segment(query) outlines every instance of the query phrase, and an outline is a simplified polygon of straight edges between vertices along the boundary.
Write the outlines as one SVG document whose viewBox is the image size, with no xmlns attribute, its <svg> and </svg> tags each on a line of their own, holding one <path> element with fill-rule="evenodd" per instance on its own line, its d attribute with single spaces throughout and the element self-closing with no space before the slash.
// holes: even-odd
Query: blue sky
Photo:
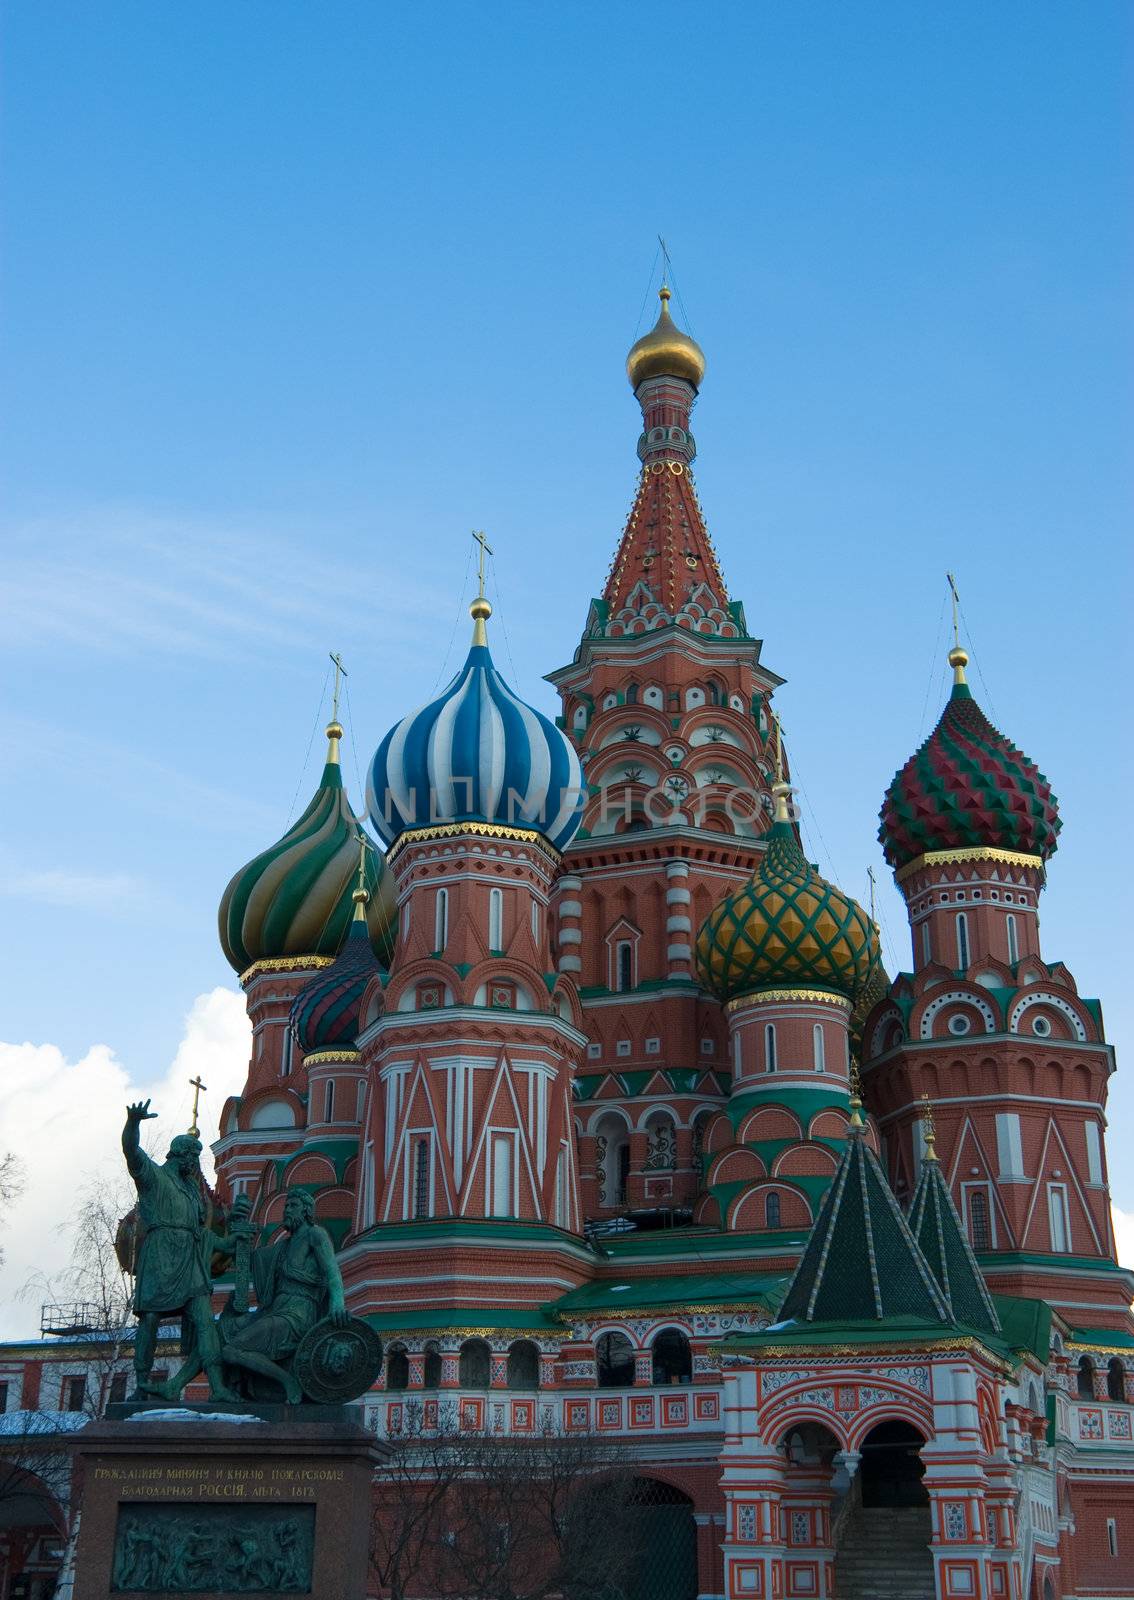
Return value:
<svg viewBox="0 0 1134 1600">
<path fill-rule="evenodd" d="M 315 783 L 328 650 L 344 652 L 359 770 L 390 723 L 456 665 L 469 528 L 486 527 L 497 551 L 497 661 L 521 690 L 550 710 L 543 673 L 570 659 L 633 495 L 638 417 L 621 365 L 641 322 L 659 230 L 670 240 L 681 304 L 710 364 L 696 418 L 699 488 L 729 583 L 787 686 L 780 697 L 813 856 L 852 892 L 864 893 L 882 791 L 945 698 L 944 570 L 956 570 L 974 650 L 974 688 L 985 707 L 1052 779 L 1066 820 L 1044 907 L 1044 945 L 1100 997 L 1119 1052 L 1134 1030 L 1122 872 L 1129 811 L 1131 317 L 1130 8 L 1125 4 L 783 3 L 392 6 L 288 1 L 7 7 L 2 72 L 4 429 L 0 885 L 5 945 L 0 1039 L 54 1046 L 73 1064 L 103 1044 L 136 1082 L 156 1082 L 172 1062 L 198 998 L 233 982 L 215 941 L 215 906 L 231 871 L 280 833 Z M 889 888 L 882 902 L 891 964 L 907 959 L 901 903 Z M 1113 1124 L 1134 1138 L 1134 1093 L 1118 1076 Z M 1116 1161 L 1115 1198 L 1134 1211 L 1134 1173 Z"/>
</svg>

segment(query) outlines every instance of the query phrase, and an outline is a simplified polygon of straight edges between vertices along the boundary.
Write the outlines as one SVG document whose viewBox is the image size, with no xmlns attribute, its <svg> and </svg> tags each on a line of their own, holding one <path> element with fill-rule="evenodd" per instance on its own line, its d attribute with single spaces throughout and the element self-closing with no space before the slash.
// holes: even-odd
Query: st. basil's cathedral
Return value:
<svg viewBox="0 0 1134 1600">
<path fill-rule="evenodd" d="M 254 1038 L 245 1090 L 225 1106 L 215 1153 L 221 1197 L 247 1196 L 262 1228 L 280 1224 L 286 1188 L 306 1188 L 336 1245 L 350 1310 L 381 1333 L 383 1376 L 359 1407 L 379 1436 L 453 1413 L 468 1430 L 594 1434 L 626 1441 L 656 1507 L 666 1558 L 647 1588 L 672 1600 L 847 1600 L 876 1595 L 965 1600 L 1134 1596 L 1134 1275 L 1117 1265 L 1107 1183 L 1104 1110 L 1113 1059 L 1098 1004 L 1040 941 L 1039 900 L 1061 826 L 1050 782 L 976 704 L 959 643 L 949 654 L 955 683 L 934 730 L 885 788 L 878 839 L 909 911 L 909 970 L 886 975 L 873 917 L 805 858 L 774 698 L 782 684 L 727 584 L 696 493 L 691 416 L 706 367 L 700 347 L 674 324 L 664 286 L 657 325 L 631 348 L 626 369 L 643 417 L 635 498 L 601 594 L 591 601 L 573 659 L 547 674 L 562 703 L 554 721 L 528 704 L 494 664 L 489 604 L 480 585 L 467 660 L 446 688 L 393 724 L 368 764 L 367 825 L 358 821 L 341 774 L 342 726 L 332 720 L 321 784 L 295 826 L 233 877 L 220 902 L 220 942 L 245 992 Z"/>
</svg>

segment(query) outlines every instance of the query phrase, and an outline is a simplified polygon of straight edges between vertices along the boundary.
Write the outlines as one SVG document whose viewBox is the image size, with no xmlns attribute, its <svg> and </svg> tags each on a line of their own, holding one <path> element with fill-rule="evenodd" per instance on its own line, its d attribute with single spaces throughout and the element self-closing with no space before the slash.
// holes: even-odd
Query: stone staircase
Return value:
<svg viewBox="0 0 1134 1600">
<path fill-rule="evenodd" d="M 935 1600 L 934 1565 L 928 1546 L 932 1531 L 929 1506 L 909 1508 L 864 1508 L 860 1505 L 850 1513 L 835 1557 L 835 1593 L 838 1600 Z"/>
</svg>

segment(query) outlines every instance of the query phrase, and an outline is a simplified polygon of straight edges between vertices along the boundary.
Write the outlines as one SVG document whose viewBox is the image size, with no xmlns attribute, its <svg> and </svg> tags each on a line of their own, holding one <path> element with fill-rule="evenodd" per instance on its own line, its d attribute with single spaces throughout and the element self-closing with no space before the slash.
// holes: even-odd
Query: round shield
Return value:
<svg viewBox="0 0 1134 1600">
<path fill-rule="evenodd" d="M 330 1319 L 324 1319 L 305 1335 L 296 1350 L 293 1363 L 294 1374 L 308 1398 L 317 1403 L 329 1404 L 342 1403 L 357 1398 L 369 1389 L 381 1371 L 383 1356 L 382 1342 L 368 1324 L 352 1317 L 343 1328 L 335 1325 Z"/>
</svg>

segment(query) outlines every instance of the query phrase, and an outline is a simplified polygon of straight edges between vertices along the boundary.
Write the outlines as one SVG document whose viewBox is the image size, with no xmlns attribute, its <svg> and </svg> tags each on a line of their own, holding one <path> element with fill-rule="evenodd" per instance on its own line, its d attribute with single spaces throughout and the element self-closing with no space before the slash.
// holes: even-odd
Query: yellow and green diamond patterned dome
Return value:
<svg viewBox="0 0 1134 1600">
<path fill-rule="evenodd" d="M 877 929 L 859 905 L 818 873 L 802 854 L 781 797 L 762 864 L 749 882 L 719 902 L 704 922 L 697 939 L 697 964 L 702 983 L 723 1001 L 776 988 L 814 988 L 837 993 L 854 1003 L 867 987 L 881 962 Z"/>
</svg>

